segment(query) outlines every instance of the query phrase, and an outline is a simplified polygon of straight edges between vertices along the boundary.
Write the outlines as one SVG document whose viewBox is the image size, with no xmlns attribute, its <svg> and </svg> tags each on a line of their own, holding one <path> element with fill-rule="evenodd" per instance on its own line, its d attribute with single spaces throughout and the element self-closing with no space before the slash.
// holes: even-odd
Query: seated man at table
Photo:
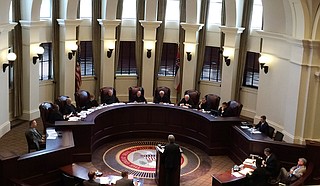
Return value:
<svg viewBox="0 0 320 186">
<path fill-rule="evenodd" d="M 233 116 L 232 115 L 232 113 L 229 107 L 227 102 L 223 102 L 221 106 L 218 110 L 218 116 L 227 117 Z"/>
<path fill-rule="evenodd" d="M 268 185 L 267 182 L 267 178 L 266 173 L 263 167 L 262 166 L 262 159 L 258 158 L 256 160 L 256 168 L 253 172 L 246 175 L 246 176 L 248 179 L 248 181 L 246 185 L 251 186 L 264 186 Z"/>
<path fill-rule="evenodd" d="M 199 109 L 202 109 L 206 111 L 210 111 L 211 110 L 210 106 L 207 101 L 206 97 L 203 97 L 200 102 L 199 107 L 198 105 Z"/>
<path fill-rule="evenodd" d="M 89 109 L 94 107 L 98 107 L 99 105 L 96 99 L 95 100 L 95 96 L 92 94 L 90 94 L 90 99 L 87 103 L 84 109 Z"/>
<path fill-rule="evenodd" d="M 307 160 L 304 158 L 299 158 L 297 165 L 292 167 L 289 171 L 289 173 L 283 166 L 280 170 L 280 173 L 277 180 L 281 182 L 282 183 L 289 184 L 294 182 L 300 178 L 306 171 L 306 166 Z"/>
<path fill-rule="evenodd" d="M 133 186 L 136 184 L 134 184 L 132 179 L 128 179 L 128 172 L 126 171 L 122 171 L 121 174 L 122 178 L 119 180 L 117 180 L 115 186 Z"/>
<path fill-rule="evenodd" d="M 130 102 L 145 103 L 147 102 L 145 98 L 141 93 L 141 91 L 137 91 L 137 93 L 136 94 Z"/>
<path fill-rule="evenodd" d="M 29 139 L 32 143 L 33 141 L 33 144 L 29 144 L 30 145 L 34 145 L 37 151 L 38 150 L 45 149 L 45 135 L 43 135 L 35 128 L 37 128 L 37 124 L 36 120 L 31 120 L 29 124 L 29 128 L 26 132 L 25 134 L 28 140 L 28 144 L 29 143 Z"/>
<path fill-rule="evenodd" d="M 254 127 L 257 129 L 261 132 L 267 135 L 268 135 L 269 131 L 269 126 L 267 122 L 266 121 L 266 116 L 262 115 L 260 118 L 260 122 Z"/>
<path fill-rule="evenodd" d="M 50 123 L 55 123 L 55 121 L 63 121 L 64 119 L 63 115 L 62 114 L 59 110 L 59 106 L 57 104 L 53 104 L 53 111 L 49 113 L 49 117 L 48 119 Z"/>
<path fill-rule="evenodd" d="M 160 92 L 159 90 L 159 94 L 156 98 L 155 96 L 155 101 L 153 102 L 158 103 L 166 103 L 170 104 L 171 103 L 170 99 L 166 96 L 165 97 L 165 93 L 162 89 Z"/>
<path fill-rule="evenodd" d="M 195 108 L 194 102 L 190 98 L 189 94 L 185 94 L 187 95 L 184 95 L 184 99 L 183 97 L 178 104 L 180 106 L 186 106 L 190 108 Z"/>
<path fill-rule="evenodd" d="M 119 99 L 113 94 L 113 90 L 111 88 L 108 92 L 108 96 L 106 96 L 104 100 L 101 100 L 102 103 L 108 104 L 119 103 Z"/>
</svg>

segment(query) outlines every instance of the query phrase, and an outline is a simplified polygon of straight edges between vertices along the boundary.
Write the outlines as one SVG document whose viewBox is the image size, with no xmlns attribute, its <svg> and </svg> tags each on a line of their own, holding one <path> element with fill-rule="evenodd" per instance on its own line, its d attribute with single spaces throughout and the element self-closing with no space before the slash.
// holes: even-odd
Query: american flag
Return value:
<svg viewBox="0 0 320 186">
<path fill-rule="evenodd" d="M 175 73 L 174 84 L 174 88 L 178 91 L 179 91 L 180 85 L 180 57 L 179 46 L 177 50 L 176 61 L 176 66 Z"/>
<path fill-rule="evenodd" d="M 76 61 L 75 70 L 75 92 L 78 92 L 80 89 L 82 83 L 81 74 L 81 66 L 80 61 Z"/>
</svg>

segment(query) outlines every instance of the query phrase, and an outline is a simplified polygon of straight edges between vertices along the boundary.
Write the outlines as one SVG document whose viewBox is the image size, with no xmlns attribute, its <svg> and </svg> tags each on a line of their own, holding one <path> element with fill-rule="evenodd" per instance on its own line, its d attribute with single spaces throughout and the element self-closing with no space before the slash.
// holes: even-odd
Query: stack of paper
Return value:
<svg viewBox="0 0 320 186">
<path fill-rule="evenodd" d="M 48 137 L 47 135 L 47 139 L 56 139 L 57 135 L 58 136 L 57 132 L 53 129 L 48 129 L 47 131 Z"/>
</svg>

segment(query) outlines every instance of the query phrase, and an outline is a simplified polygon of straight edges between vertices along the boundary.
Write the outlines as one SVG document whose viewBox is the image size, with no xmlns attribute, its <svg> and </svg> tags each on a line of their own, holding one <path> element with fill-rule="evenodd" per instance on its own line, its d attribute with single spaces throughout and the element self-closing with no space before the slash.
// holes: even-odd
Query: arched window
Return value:
<svg viewBox="0 0 320 186">
<path fill-rule="evenodd" d="M 222 0 L 210 0 L 208 16 L 208 24 L 214 24 L 221 25 L 221 20 L 222 4 Z"/>
<path fill-rule="evenodd" d="M 123 3 L 122 19 L 136 19 L 136 0 L 124 0 Z"/>
<path fill-rule="evenodd" d="M 80 18 L 91 18 L 92 16 L 92 0 L 80 0 Z"/>
<path fill-rule="evenodd" d="M 254 0 L 253 10 L 252 14 L 251 25 L 251 29 L 262 29 L 263 23 L 263 8 L 261 0 Z"/>
<path fill-rule="evenodd" d="M 42 0 L 40 11 L 40 18 L 51 18 L 51 0 Z"/>
<path fill-rule="evenodd" d="M 166 14 L 166 21 L 173 21 L 178 22 L 180 19 L 180 1 L 178 0 L 169 0 L 167 1 Z"/>
</svg>

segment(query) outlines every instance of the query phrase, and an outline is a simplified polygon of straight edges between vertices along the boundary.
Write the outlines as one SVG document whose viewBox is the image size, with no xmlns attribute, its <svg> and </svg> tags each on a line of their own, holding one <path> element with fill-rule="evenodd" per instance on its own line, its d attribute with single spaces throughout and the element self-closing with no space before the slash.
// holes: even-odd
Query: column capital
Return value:
<svg viewBox="0 0 320 186">
<path fill-rule="evenodd" d="M 21 20 L 19 21 L 22 27 L 27 28 L 38 27 L 42 27 L 49 26 L 49 22 L 47 21 L 33 21 L 25 20 Z"/>
<path fill-rule="evenodd" d="M 196 32 L 200 30 L 204 25 L 205 24 L 194 24 L 186 23 L 182 23 L 180 24 L 185 31 L 192 31 Z"/>
<path fill-rule="evenodd" d="M 101 26 L 102 27 L 112 27 L 114 28 L 118 26 L 121 22 L 121 20 L 119 19 L 113 20 L 101 19 L 97 19 L 97 20 Z"/>
<path fill-rule="evenodd" d="M 13 29 L 17 24 L 16 22 L 10 22 L 12 23 L 2 24 L 0 26 L 0 34 L 3 32 L 7 32 Z"/>
<path fill-rule="evenodd" d="M 163 21 L 147 21 L 141 20 L 138 22 L 140 22 L 142 26 L 146 29 L 155 29 L 159 27 L 162 22 Z"/>
<path fill-rule="evenodd" d="M 239 27 L 231 27 L 221 26 L 219 27 L 223 33 L 228 34 L 241 34 L 245 28 Z"/>
<path fill-rule="evenodd" d="M 83 20 L 81 19 L 57 19 L 57 21 L 60 26 L 65 26 L 63 27 L 68 26 L 79 26 Z"/>
</svg>

